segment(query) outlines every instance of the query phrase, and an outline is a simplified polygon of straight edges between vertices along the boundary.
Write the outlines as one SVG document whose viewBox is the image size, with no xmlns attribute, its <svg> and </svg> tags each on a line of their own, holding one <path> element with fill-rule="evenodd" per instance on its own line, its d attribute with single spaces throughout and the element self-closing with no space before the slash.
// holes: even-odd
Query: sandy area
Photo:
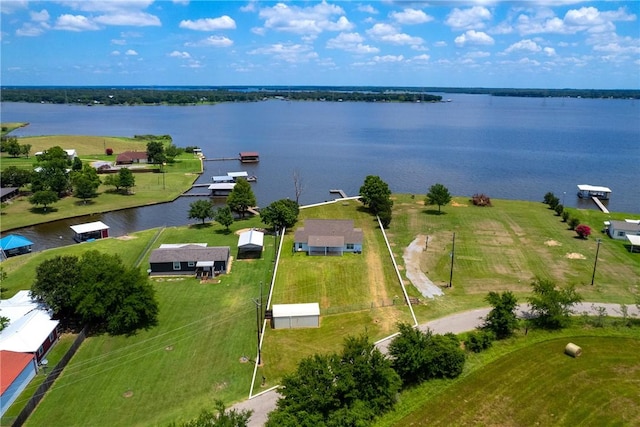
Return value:
<svg viewBox="0 0 640 427">
<path fill-rule="evenodd" d="M 424 274 L 420 268 L 420 259 L 423 254 L 424 249 L 426 245 L 426 240 L 427 236 L 418 235 L 404 251 L 403 258 L 405 263 L 406 275 L 411 282 L 420 292 L 425 298 L 433 298 L 435 296 L 445 295 L 441 288 L 437 286 Z"/>
<path fill-rule="evenodd" d="M 585 259 L 587 258 L 583 255 L 579 253 L 567 253 L 565 256 L 566 258 L 571 259 Z"/>
<path fill-rule="evenodd" d="M 562 245 L 558 242 L 554 240 L 547 240 L 546 242 L 545 240 L 545 245 L 550 246 L 560 246 Z"/>
</svg>

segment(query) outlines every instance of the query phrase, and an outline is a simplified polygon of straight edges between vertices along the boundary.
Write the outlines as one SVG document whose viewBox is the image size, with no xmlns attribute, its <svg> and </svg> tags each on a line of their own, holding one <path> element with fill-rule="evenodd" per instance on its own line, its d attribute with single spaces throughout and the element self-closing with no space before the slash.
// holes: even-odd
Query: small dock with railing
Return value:
<svg viewBox="0 0 640 427">
<path fill-rule="evenodd" d="M 602 186 L 596 186 L 585 184 L 577 185 L 578 189 L 578 193 L 577 194 L 579 198 L 586 199 L 591 198 L 601 211 L 605 213 L 609 213 L 609 211 L 601 200 L 609 200 L 610 195 L 612 191 L 610 188 Z"/>
</svg>

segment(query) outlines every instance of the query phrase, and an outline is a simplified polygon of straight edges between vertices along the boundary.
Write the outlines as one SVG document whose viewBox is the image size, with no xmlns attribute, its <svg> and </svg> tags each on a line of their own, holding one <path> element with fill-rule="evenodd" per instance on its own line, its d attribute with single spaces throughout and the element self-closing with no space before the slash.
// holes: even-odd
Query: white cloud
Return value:
<svg viewBox="0 0 640 427">
<path fill-rule="evenodd" d="M 125 52 L 125 55 L 130 56 L 138 56 L 138 52 L 132 49 L 130 49 Z"/>
<path fill-rule="evenodd" d="M 378 48 L 363 44 L 364 39 L 359 33 L 341 33 L 336 37 L 328 40 L 325 46 L 329 49 L 338 49 L 359 54 L 365 54 L 380 53 Z"/>
<path fill-rule="evenodd" d="M 188 68 L 202 68 L 203 66 L 200 61 L 194 60 L 192 59 L 187 62 L 187 63 L 182 65 L 181 67 Z"/>
<path fill-rule="evenodd" d="M 377 14 L 379 13 L 377 9 L 370 5 L 359 5 L 357 8 L 358 11 L 371 14 Z"/>
<path fill-rule="evenodd" d="M 265 21 L 264 27 L 271 30 L 301 34 L 319 34 L 325 31 L 347 31 L 352 30 L 353 26 L 344 15 L 344 10 L 338 6 L 323 2 L 312 6 L 304 7 L 279 3 L 272 7 L 262 8 L 259 13 L 259 17 Z M 331 20 L 336 16 L 340 17 L 335 21 Z"/>
<path fill-rule="evenodd" d="M 547 56 L 556 56 L 556 52 L 554 48 L 550 47 L 545 47 L 544 46 L 543 51 Z"/>
<path fill-rule="evenodd" d="M 422 10 L 408 8 L 403 10 L 402 12 L 391 12 L 390 17 L 400 24 L 405 25 L 421 24 L 432 21 L 434 18 L 428 15 Z"/>
<path fill-rule="evenodd" d="M 158 17 L 147 13 L 139 12 L 135 12 L 131 13 L 116 13 L 97 16 L 94 21 L 104 25 L 121 26 L 137 26 L 141 27 L 146 26 L 161 26 L 161 23 Z"/>
<path fill-rule="evenodd" d="M 86 31 L 94 31 L 100 29 L 98 25 L 86 17 L 81 15 L 63 14 L 57 18 L 54 28 L 58 30 L 75 31 L 75 32 Z"/>
<path fill-rule="evenodd" d="M 538 44 L 533 41 L 529 39 L 525 39 L 512 44 L 505 50 L 506 53 L 510 53 L 516 51 L 539 52 L 543 49 Z"/>
<path fill-rule="evenodd" d="M 50 17 L 48 11 L 44 9 L 42 11 L 38 12 L 30 12 L 30 16 L 32 21 L 37 22 L 44 22 L 48 21 Z"/>
<path fill-rule="evenodd" d="M 221 36 L 213 35 L 215 36 L 210 36 L 205 39 L 195 42 L 189 42 L 185 43 L 185 46 L 189 46 L 220 47 L 228 47 L 233 45 L 233 41 L 225 36 Z"/>
<path fill-rule="evenodd" d="M 563 19 L 558 18 L 548 10 L 543 14 L 539 12 L 532 16 L 524 14 L 519 15 L 517 19 L 516 27 L 521 35 L 541 33 L 574 34 L 583 31 L 587 31 L 593 33 L 615 31 L 615 21 L 634 21 L 637 19 L 636 15 L 627 13 L 626 8 L 620 8 L 614 11 L 606 11 L 602 12 L 594 7 L 591 6 L 568 10 Z"/>
<path fill-rule="evenodd" d="M 192 57 L 191 56 L 188 52 L 184 51 L 180 52 L 180 51 L 175 50 L 168 54 L 168 56 L 178 58 L 185 59 L 189 59 Z"/>
<path fill-rule="evenodd" d="M 116 45 L 126 45 L 126 40 L 120 39 L 112 39 L 111 42 L 111 44 Z"/>
<path fill-rule="evenodd" d="M 25 0 L 17 0 L 13 1 L 0 1 L 0 13 L 5 14 L 11 14 L 18 10 L 23 9 L 27 9 L 29 1 Z"/>
<path fill-rule="evenodd" d="M 236 28 L 236 22 L 230 17 L 226 15 L 216 18 L 211 18 L 199 19 L 194 21 L 190 20 L 184 20 L 180 22 L 179 27 L 198 31 L 214 31 L 234 29 Z"/>
<path fill-rule="evenodd" d="M 438 47 L 446 47 L 447 45 L 448 44 L 444 41 L 438 41 L 434 43 L 433 42 L 433 46 Z"/>
<path fill-rule="evenodd" d="M 383 23 L 377 23 L 370 29 L 366 31 L 369 36 L 379 41 L 391 44 L 400 45 L 420 45 L 425 42 L 422 38 L 408 35 L 409 34 L 400 33 L 394 26 Z"/>
<path fill-rule="evenodd" d="M 459 46 L 463 46 L 468 44 L 475 45 L 493 45 L 495 42 L 493 38 L 487 34 L 483 32 L 478 32 L 474 30 L 469 30 L 461 35 L 455 38 L 454 43 Z"/>
<path fill-rule="evenodd" d="M 31 23 L 24 23 L 21 28 L 16 30 L 16 35 L 26 37 L 35 37 L 41 35 L 45 30 L 44 26 L 39 25 L 35 25 Z"/>
<path fill-rule="evenodd" d="M 482 6 L 475 6 L 471 8 L 462 10 L 457 8 L 454 8 L 445 21 L 446 25 L 450 26 L 454 30 L 477 29 L 484 28 L 485 22 L 492 18 L 491 12 L 486 8 Z"/>
<path fill-rule="evenodd" d="M 427 54 L 423 54 L 415 56 L 410 60 L 413 62 L 428 62 L 430 58 L 431 57 Z"/>
<path fill-rule="evenodd" d="M 405 59 L 403 55 L 386 55 L 384 56 L 375 56 L 373 57 L 373 61 L 379 63 L 392 63 L 401 62 Z"/>
<path fill-rule="evenodd" d="M 114 56 L 118 56 L 122 53 L 118 50 L 115 50 L 111 52 L 111 55 Z"/>
<path fill-rule="evenodd" d="M 256 49 L 247 52 L 252 55 L 270 55 L 277 59 L 279 59 L 290 63 L 303 62 L 307 62 L 312 59 L 315 59 L 319 56 L 314 52 L 310 46 L 298 44 L 286 44 L 278 43 L 269 46 Z"/>
</svg>

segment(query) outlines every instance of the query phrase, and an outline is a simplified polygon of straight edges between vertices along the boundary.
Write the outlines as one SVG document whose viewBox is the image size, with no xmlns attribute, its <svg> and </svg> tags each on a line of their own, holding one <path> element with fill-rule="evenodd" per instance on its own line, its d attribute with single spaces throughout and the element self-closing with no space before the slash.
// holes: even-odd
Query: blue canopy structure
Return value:
<svg viewBox="0 0 640 427">
<path fill-rule="evenodd" d="M 31 247 L 34 243 L 29 240 L 19 235 L 8 235 L 0 239 L 0 247 L 6 255 L 12 255 L 16 254 L 27 253 L 31 251 Z"/>
</svg>

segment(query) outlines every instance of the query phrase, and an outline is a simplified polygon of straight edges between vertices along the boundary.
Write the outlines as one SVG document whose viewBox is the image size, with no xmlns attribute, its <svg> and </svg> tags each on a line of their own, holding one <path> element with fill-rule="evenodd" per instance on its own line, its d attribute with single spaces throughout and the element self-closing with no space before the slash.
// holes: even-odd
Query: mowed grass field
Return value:
<svg viewBox="0 0 640 427">
<path fill-rule="evenodd" d="M 321 312 L 321 328 L 290 330 L 277 330 L 267 329 L 262 352 L 263 364 L 258 373 L 258 378 L 264 376 L 267 380 L 264 386 L 258 383 L 254 392 L 260 391 L 260 387 L 277 385 L 283 375 L 294 370 L 298 362 L 304 357 L 320 352 L 339 351 L 345 337 L 366 333 L 372 341 L 388 336 L 396 331 L 396 323 L 400 321 L 414 323 L 405 304 L 402 290 L 394 270 L 390 256 L 377 222 L 362 206 L 359 201 L 349 200 L 300 210 L 299 223 L 285 234 L 272 300 L 272 304 L 305 303 L 319 302 Z M 346 253 L 342 256 L 309 256 L 302 252 L 292 252 L 295 228 L 302 227 L 306 218 L 327 219 L 350 219 L 354 221 L 354 226 L 363 230 L 364 237 L 362 254 Z"/>
<path fill-rule="evenodd" d="M 424 206 L 424 196 L 394 195 L 393 221 L 387 231 L 397 263 L 404 269 L 403 253 L 406 247 L 418 236 L 429 236 L 429 246 L 420 257 L 420 269 L 436 284 L 443 287 L 445 295 L 415 307 L 419 321 L 425 321 L 451 313 L 487 305 L 484 299 L 489 291 L 513 291 L 522 301 L 529 294 L 531 281 L 536 277 L 552 280 L 559 286 L 574 285 L 586 301 L 621 303 L 633 303 L 636 295 L 640 293 L 640 253 L 630 253 L 624 242 L 612 239 L 602 232 L 603 221 L 610 219 L 638 218 L 638 215 L 615 213 L 607 215 L 595 210 L 568 209 L 571 213 L 592 228 L 593 234 L 587 239 L 579 239 L 557 215 L 542 203 L 506 200 L 492 200 L 494 207 L 474 207 L 467 198 L 455 197 L 451 204 L 442 207 L 442 214 L 437 215 L 437 206 Z M 590 286 L 597 247 L 596 238 L 601 238 L 594 285 Z M 452 288 L 447 288 L 451 272 L 451 255 L 453 244 L 453 232 L 455 239 Z M 415 296 L 420 295 L 407 281 L 409 291 Z"/>
<path fill-rule="evenodd" d="M 571 330 L 573 334 L 585 334 L 556 338 L 547 337 L 537 342 L 521 343 L 522 347 L 482 364 L 482 368 L 463 376 L 457 380 L 427 383 L 403 395 L 397 411 L 378 421 L 377 426 L 530 426 L 534 425 L 549 426 L 599 426 L 608 425 L 631 426 L 640 424 L 640 374 L 638 352 L 638 328 L 623 330 L 627 336 L 601 336 L 602 333 L 616 333 L 610 330 L 591 336 L 589 331 Z M 584 349 L 581 357 L 573 358 L 563 354 L 567 342 L 572 342 Z M 498 349 L 469 357 L 489 359 L 507 349 Z"/>
<path fill-rule="evenodd" d="M 113 187 L 101 185 L 98 190 L 98 196 L 85 202 L 75 197 L 67 197 L 53 204 L 44 211 L 41 206 L 36 207 L 30 204 L 27 197 L 23 196 L 15 198 L 9 204 L 3 204 L 1 215 L 3 231 L 75 216 L 88 215 L 156 203 L 171 201 L 190 188 L 202 169 L 201 161 L 191 154 L 183 154 L 176 159 L 175 163 L 167 164 L 164 168 L 165 173 L 135 173 L 135 185 L 132 189 L 133 194 L 125 195 L 112 192 Z M 31 154 L 56 146 L 66 149 L 75 149 L 83 163 L 89 163 L 96 160 L 115 161 L 117 154 L 126 151 L 146 151 L 146 141 L 129 138 L 65 135 L 61 136 L 44 136 L 19 138 L 20 144 L 32 144 Z M 28 169 L 33 169 L 36 159 L 32 157 L 28 158 L 12 158 L 3 153 L 1 160 L 3 169 L 12 166 Z M 110 156 L 104 155 L 105 147 L 114 149 L 114 154 Z M 106 175 L 101 175 L 102 180 Z"/>
<path fill-rule="evenodd" d="M 240 229 L 260 226 L 259 217 L 233 223 L 231 234 L 218 225 L 171 228 L 132 234 L 125 239 L 109 239 L 48 251 L 24 258 L 26 264 L 20 270 L 36 268 L 30 264 L 47 256 L 68 253 L 77 254 L 89 248 L 121 254 L 125 263 L 132 264 L 141 259 L 140 268 L 146 269 L 149 251 L 164 243 L 207 243 L 211 246 L 231 246 L 233 257 L 230 274 L 219 276 L 219 282 L 202 283 L 192 278 L 151 278 L 160 304 L 159 326 L 132 336 L 117 336 L 101 335 L 88 337 L 61 376 L 27 422 L 28 426 L 136 426 L 163 425 L 196 417 L 203 408 L 211 409 L 216 398 L 230 403 L 248 396 L 254 363 L 242 361 L 243 356 L 253 357 L 256 352 L 256 309 L 252 299 L 259 297 L 260 282 L 269 283 L 275 257 L 273 238 L 265 237 L 265 249 L 261 259 L 235 260 L 238 236 L 233 232 Z M 30 286 L 29 275 L 10 271 L 8 281 L 21 274 L 24 288 Z"/>
</svg>

